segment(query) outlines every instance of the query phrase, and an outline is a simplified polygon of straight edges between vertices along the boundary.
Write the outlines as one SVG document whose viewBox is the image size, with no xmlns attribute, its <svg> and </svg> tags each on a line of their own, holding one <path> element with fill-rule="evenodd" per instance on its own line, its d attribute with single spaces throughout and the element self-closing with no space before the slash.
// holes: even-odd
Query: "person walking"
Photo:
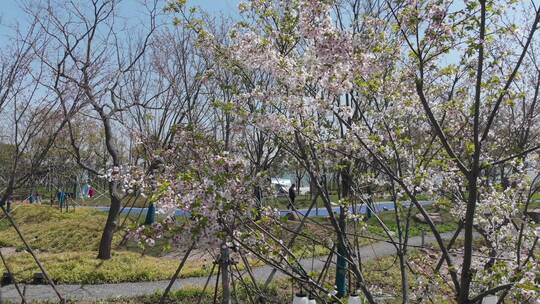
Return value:
<svg viewBox="0 0 540 304">
<path fill-rule="evenodd" d="M 292 210 L 294 206 L 296 195 L 295 188 L 295 184 L 293 183 L 289 189 L 288 192 L 289 196 L 289 200 L 288 209 L 290 209 Z"/>
<path fill-rule="evenodd" d="M 11 211 L 11 205 L 13 200 L 13 196 L 11 195 L 10 195 L 7 200 L 7 212 L 10 213 Z"/>
</svg>

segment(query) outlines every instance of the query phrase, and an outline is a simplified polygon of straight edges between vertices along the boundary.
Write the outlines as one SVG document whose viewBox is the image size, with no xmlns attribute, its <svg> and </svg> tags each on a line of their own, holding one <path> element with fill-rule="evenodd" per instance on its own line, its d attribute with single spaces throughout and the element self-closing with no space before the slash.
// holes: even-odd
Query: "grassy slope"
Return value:
<svg viewBox="0 0 540 304">
<path fill-rule="evenodd" d="M 176 259 L 158 258 L 164 248 L 152 248 L 147 253 L 156 256 L 141 255 L 140 248 L 131 243 L 128 247 L 129 251 L 121 250 L 115 251 L 111 260 L 103 261 L 96 259 L 101 230 L 106 219 L 106 213 L 84 208 L 79 208 L 74 211 L 60 213 L 58 209 L 42 205 L 20 205 L 15 208 L 12 214 L 17 224 L 31 246 L 36 252 L 54 281 L 61 283 L 85 283 L 83 284 L 114 282 L 165 280 L 170 278 L 179 263 Z M 7 262 L 15 273 L 18 281 L 30 282 L 34 273 L 40 271 L 29 254 L 25 252 L 23 244 L 14 230 L 9 225 L 8 221 L 4 218 L 0 223 L 0 247 L 14 247 L 20 252 L 7 258 Z M 182 271 L 181 277 L 204 276 L 208 274 L 211 266 L 211 262 L 200 260 L 189 261 Z M 315 255 L 327 254 L 328 250 L 317 245 Z M 297 247 L 295 251 L 299 256 L 306 255 L 305 249 Z M 115 246 L 120 241 L 122 233 L 117 233 L 114 240 Z M 316 235 L 325 232 L 315 231 L 309 235 Z M 4 271 L 3 265 L 0 265 L 0 271 Z"/>
<path fill-rule="evenodd" d="M 106 219 L 106 213 L 93 210 L 80 208 L 74 212 L 60 213 L 57 209 L 46 206 L 28 205 L 22 205 L 13 211 L 14 218 L 32 248 L 37 249 L 38 255 L 54 281 L 65 283 L 93 283 L 162 280 L 169 279 L 179 263 L 172 259 L 159 258 L 148 256 L 142 256 L 138 253 L 125 251 L 115 251 L 111 260 L 103 261 L 96 259 L 98 246 L 101 235 L 101 230 Z M 11 267 L 19 281 L 30 281 L 34 272 L 38 272 L 38 268 L 31 258 L 30 254 L 23 252 L 24 246 L 5 218 L 0 223 L 0 247 L 16 247 L 20 252 L 7 258 L 8 263 Z M 208 271 L 201 262 L 188 265 L 181 274 L 185 277 L 205 275 Z M 118 244 L 122 234 L 118 232 L 113 243 Z M 0 271 L 4 271 L 2 264 Z"/>
<path fill-rule="evenodd" d="M 13 212 L 13 216 L 17 224 L 29 243 L 33 248 L 52 253 L 68 251 L 90 251 L 97 250 L 101 234 L 101 230 L 106 220 L 106 213 L 94 210 L 83 208 L 79 208 L 74 211 L 60 213 L 58 209 L 46 206 L 32 205 L 22 205 L 15 207 Z M 23 244 L 16 233 L 14 229 L 11 228 L 7 219 L 3 219 L 0 223 L 0 246 L 5 246 L 23 248 Z M 115 237 L 115 244 L 118 243 L 120 236 Z"/>
<path fill-rule="evenodd" d="M 32 247 L 38 250 L 38 255 L 55 281 L 63 283 L 94 283 L 159 280 L 168 279 L 176 268 L 178 260 L 156 257 L 161 254 L 161 248 L 154 248 L 146 253 L 155 256 L 142 255 L 136 246 L 128 246 L 129 251 L 123 250 L 115 251 L 113 258 L 107 262 L 95 259 L 102 228 L 106 218 L 106 213 L 89 209 L 81 208 L 65 213 L 60 213 L 56 208 L 34 205 L 21 205 L 12 212 L 16 222 Z M 18 281 L 30 281 L 33 273 L 39 271 L 29 254 L 22 252 L 8 257 L 8 262 L 16 273 Z M 0 223 L 0 246 L 23 249 L 22 243 L 4 218 Z M 328 234 L 328 220 L 316 219 L 319 224 L 307 223 L 304 233 L 311 238 L 321 241 L 334 238 Z M 206 275 L 209 270 L 204 261 L 191 261 L 182 272 L 182 277 Z M 308 257 L 312 255 L 313 242 L 300 236 L 297 241 L 294 250 L 298 257 Z M 368 235 L 384 237 L 382 230 L 373 218 L 368 221 Z M 395 227 L 393 212 L 386 212 L 379 215 L 390 228 Z M 420 234 L 420 229 L 427 230 L 427 226 L 414 222 L 411 227 L 411 236 Z M 314 249 L 316 255 L 328 254 L 328 249 L 318 245 Z M 448 231 L 454 228 L 455 224 L 448 219 L 448 223 L 440 226 L 441 230 Z M 366 245 L 374 240 L 362 237 L 359 244 Z M 119 243 L 122 233 L 116 233 L 115 244 Z M 289 228 L 294 229 L 299 222 L 289 222 Z M 443 218 L 447 220 L 448 214 L 443 213 Z"/>
</svg>

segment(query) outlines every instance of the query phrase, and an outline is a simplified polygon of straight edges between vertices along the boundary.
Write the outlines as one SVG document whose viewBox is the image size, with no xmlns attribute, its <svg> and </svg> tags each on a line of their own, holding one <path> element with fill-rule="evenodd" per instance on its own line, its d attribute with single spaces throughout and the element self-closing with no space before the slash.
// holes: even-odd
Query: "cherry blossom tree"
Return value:
<svg viewBox="0 0 540 304">
<path fill-rule="evenodd" d="M 240 24 L 231 34 L 237 42 L 232 48 L 215 48 L 216 52 L 225 53 L 241 67 L 248 71 L 256 67 L 270 73 L 275 79 L 275 86 L 268 88 L 253 87 L 250 92 L 238 95 L 238 106 L 243 107 L 243 101 L 256 98 L 283 111 L 271 115 L 250 115 L 250 123 L 276 135 L 294 156 L 301 160 L 323 195 L 327 209 L 331 214 L 331 202 L 325 182 L 324 168 L 343 166 L 343 162 L 336 162 L 336 154 L 350 162 L 370 160 L 381 175 L 372 182 L 394 188 L 396 201 L 410 200 L 424 217 L 435 237 L 446 267 L 445 274 L 453 285 L 456 300 L 462 303 L 475 302 L 492 293 L 513 291 L 513 296 L 523 301 L 535 300 L 535 291 L 519 280 L 529 281 L 537 270 L 533 262 L 537 236 L 526 214 L 526 202 L 535 188 L 524 173 L 535 169 L 534 153 L 539 145 L 531 138 L 517 151 L 502 153 L 498 146 L 500 135 L 496 130 L 509 123 L 512 111 L 506 107 L 515 105 L 517 80 L 538 27 L 539 15 L 536 5 L 484 1 L 460 3 L 423 1 L 387 3 L 385 8 L 392 18 L 369 16 L 353 21 L 351 28 L 344 30 L 332 6 L 333 1 L 247 1 L 240 7 L 254 22 Z M 415 196 L 422 193 L 441 200 L 450 199 L 464 232 L 463 260 L 458 262 L 451 257 L 432 219 Z M 512 167 L 512 187 L 502 190 L 497 186 L 502 181 L 489 179 L 488 171 L 503 164 Z M 338 219 L 330 217 L 340 247 L 348 247 L 349 243 Z M 351 269 L 369 301 L 373 301 L 358 265 L 351 263 Z M 485 248 L 473 249 L 474 229 L 490 244 Z M 406 240 L 396 241 L 387 233 L 394 244 L 401 244 L 397 254 L 406 256 Z M 526 107 L 533 107 L 535 97 L 521 90 L 528 98 L 519 102 Z M 493 280 L 496 268 L 510 275 L 498 281 Z M 520 10 L 524 6 L 535 14 L 513 14 L 511 10 Z M 500 238 L 508 239 L 513 246 L 497 245 Z M 349 247 L 343 254 L 352 262 L 353 254 Z M 528 156 L 528 165 L 520 164 L 518 158 Z M 525 18 L 519 27 L 512 21 L 516 18 Z M 517 216 L 524 224 L 518 227 L 515 223 Z M 507 260 L 507 255 L 523 255 Z M 522 275 L 525 267 L 528 275 Z M 517 140 L 510 136 L 507 141 Z"/>
<path fill-rule="evenodd" d="M 252 0 L 241 3 L 239 8 L 244 19 L 229 32 L 230 40 L 225 44 L 200 22 L 188 23 L 198 35 L 198 45 L 213 56 L 217 67 L 227 69 L 241 80 L 243 85 L 222 107 L 228 108 L 226 121 L 245 131 L 254 131 L 274 140 L 276 145 L 301 165 L 317 189 L 329 214 L 330 229 L 336 243 L 326 247 L 340 259 L 338 272 L 350 272 L 356 285 L 370 304 L 375 302 L 375 289 L 365 277 L 357 250 L 358 229 L 366 228 L 357 209 L 360 204 L 373 209 L 373 189 L 382 189 L 391 195 L 395 209 L 396 229 L 391 229 L 375 215 L 389 242 L 395 247 L 399 260 L 403 303 L 419 301 L 445 289 L 457 303 L 476 303 L 491 294 L 521 302 L 535 302 L 539 295 L 534 285 L 538 274 L 536 249 L 539 232 L 526 213 L 538 188 L 538 142 L 535 118 L 538 91 L 534 66 L 536 33 L 540 19 L 540 11 L 535 3 L 496 1 L 325 1 Z M 246 156 L 233 148 L 231 137 L 224 136 L 225 155 L 189 139 L 201 137 L 193 130 L 187 130 L 183 149 L 167 151 L 165 164 L 188 162 L 181 167 L 165 166 L 163 179 L 154 177 L 158 186 L 148 188 L 162 208 L 171 212 L 179 207 L 190 214 L 176 238 L 185 239 L 185 232 L 198 244 L 218 245 L 217 239 L 249 252 L 292 277 L 304 289 L 314 294 L 329 293 L 334 300 L 346 296 L 341 290 L 335 295 L 304 269 L 291 249 L 295 239 L 285 243 L 280 237 L 285 229 L 274 210 L 265 209 L 261 219 L 254 218 L 239 204 L 252 201 L 245 185 L 257 185 L 256 177 L 240 169 Z M 436 240 L 436 259 L 424 256 L 424 266 L 408 261 L 410 220 L 413 210 L 418 210 Z M 437 204 L 450 206 L 459 226 L 450 242 L 446 243 L 432 217 L 417 195 L 427 195 Z M 330 195 L 330 174 L 339 175 L 340 199 L 336 203 Z M 186 17 L 185 1 L 174 1 L 167 9 Z M 410 291 L 408 272 L 411 267 L 421 288 Z M 196 150 L 205 162 L 188 164 Z M 253 73 L 264 73 L 268 82 L 253 81 Z M 461 232 L 464 236 L 464 247 L 452 248 Z M 293 232 L 301 236 L 306 216 Z M 474 247 L 475 230 L 484 245 Z M 332 212 L 334 203 L 342 208 L 339 217 Z M 197 172 L 196 177 L 183 175 L 191 169 Z M 452 256 L 450 250 L 457 250 L 463 258 Z M 217 226 L 199 226 L 209 220 Z M 350 223 L 356 229 L 352 232 L 347 230 Z M 429 272 L 425 265 L 433 265 Z"/>
</svg>

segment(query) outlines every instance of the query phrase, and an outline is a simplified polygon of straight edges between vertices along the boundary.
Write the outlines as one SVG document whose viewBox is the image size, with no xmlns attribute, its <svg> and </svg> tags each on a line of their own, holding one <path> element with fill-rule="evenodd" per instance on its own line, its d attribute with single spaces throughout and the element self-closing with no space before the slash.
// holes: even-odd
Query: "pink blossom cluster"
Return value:
<svg viewBox="0 0 540 304">
<path fill-rule="evenodd" d="M 240 227 L 241 218 L 251 219 L 254 203 L 252 179 L 248 176 L 247 162 L 237 154 L 221 150 L 219 142 L 212 144 L 212 140 L 199 132 L 178 127 L 173 146 L 159 155 L 161 164 L 154 174 L 145 176 L 144 184 L 153 186 L 144 189 L 151 198 L 157 209 L 159 214 L 164 217 L 164 221 L 151 227 L 139 227 L 131 233 L 132 237 L 150 245 L 154 243 L 153 239 L 160 239 L 165 234 L 169 235 L 175 245 L 184 245 L 195 241 L 199 248 L 216 248 L 227 236 Z M 176 216 L 179 211 L 183 216 Z"/>
</svg>

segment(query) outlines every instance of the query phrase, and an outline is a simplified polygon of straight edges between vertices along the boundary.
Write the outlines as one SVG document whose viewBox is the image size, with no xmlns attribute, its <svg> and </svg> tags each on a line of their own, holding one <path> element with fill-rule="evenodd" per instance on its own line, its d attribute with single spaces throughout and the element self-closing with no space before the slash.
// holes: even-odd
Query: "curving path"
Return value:
<svg viewBox="0 0 540 304">
<path fill-rule="evenodd" d="M 376 212 L 394 210 L 394 203 L 390 201 L 382 201 L 374 203 L 374 208 Z M 329 215 L 327 210 L 323 207 L 319 207 L 318 209 L 314 208 L 310 211 L 309 217 L 325 217 Z M 125 207 L 122 211 L 123 214 L 128 213 L 130 209 L 132 214 L 138 214 L 142 212 L 144 216 L 149 208 L 132 207 L 134 208 Z M 110 207 L 106 206 L 90 206 L 81 208 L 93 208 L 101 211 L 108 212 Z M 367 208 L 365 204 L 361 204 L 359 211 L 360 214 L 364 214 L 367 212 Z M 424 206 L 429 205 L 434 202 L 430 200 L 423 200 L 418 202 Z M 182 210 L 178 209 L 174 212 L 176 216 L 184 216 L 186 213 Z M 309 209 L 306 208 L 298 209 L 298 211 L 301 215 L 305 215 Z M 280 212 L 282 216 L 283 216 L 291 212 L 290 210 L 281 210 Z M 333 212 L 338 213 L 339 211 L 339 207 L 332 207 Z M 405 202 L 403 206 L 408 207 L 410 202 Z"/>
<path fill-rule="evenodd" d="M 133 297 L 153 294 L 157 291 L 165 289 L 169 281 L 157 281 L 153 282 L 141 282 L 109 284 L 87 285 L 57 285 L 58 290 L 65 298 L 75 300 L 98 300 L 109 299 L 117 297 Z M 392 244 L 385 242 L 380 242 L 360 248 L 360 254 L 363 261 L 379 257 L 393 255 L 397 252 Z M 30 301 L 35 300 L 47 300 L 54 301 L 58 299 L 50 286 L 46 285 L 26 285 L 26 299 Z M 178 279 L 175 283 L 173 290 L 185 287 L 203 287 L 208 277 L 192 277 L 188 278 Z M 7 300 L 15 303 L 20 302 L 20 298 L 16 290 L 13 285 L 0 288 L 0 304 Z M 318 257 L 314 259 L 308 258 L 300 261 L 302 265 L 306 270 L 310 270 L 313 262 L 313 271 L 318 271 L 323 269 L 326 257 Z M 254 275 L 257 280 L 264 281 L 273 269 L 270 265 L 253 268 Z M 421 246 L 422 242 L 421 237 L 414 237 L 409 240 L 410 246 Z M 430 243 L 435 242 L 435 238 L 430 235 L 425 237 L 425 242 Z M 450 239 L 454 232 L 441 234 L 444 239 Z M 286 275 L 278 271 L 275 275 L 275 279 Z M 215 282 L 215 277 L 212 276 L 210 286 Z"/>
</svg>

